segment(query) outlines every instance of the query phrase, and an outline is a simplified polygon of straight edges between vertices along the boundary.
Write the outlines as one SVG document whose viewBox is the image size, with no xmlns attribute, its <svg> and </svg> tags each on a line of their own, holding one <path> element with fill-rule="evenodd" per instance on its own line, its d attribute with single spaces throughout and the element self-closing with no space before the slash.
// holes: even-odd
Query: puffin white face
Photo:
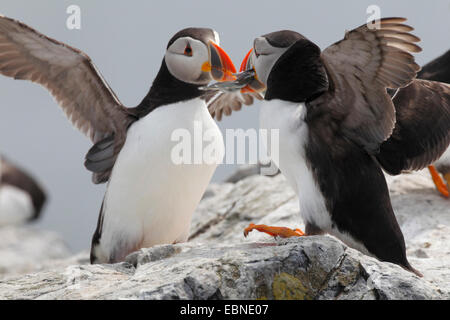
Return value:
<svg viewBox="0 0 450 320">
<path fill-rule="evenodd" d="M 169 47 L 165 55 L 165 60 L 170 73 L 179 80 L 189 83 L 196 84 L 207 84 L 211 79 L 210 72 L 201 70 L 204 63 L 209 61 L 209 50 L 206 44 L 190 37 L 183 37 L 178 39 L 172 44 Z"/>
<path fill-rule="evenodd" d="M 287 51 L 289 47 L 282 48 L 273 46 L 269 43 L 265 37 L 259 37 L 254 40 L 254 44 L 252 52 L 249 58 L 250 62 L 253 66 L 257 77 L 260 82 L 267 86 L 267 81 L 270 73 L 273 67 L 280 57 Z"/>
<path fill-rule="evenodd" d="M 253 47 L 247 54 L 242 62 L 240 69 L 240 72 L 253 72 L 253 79 L 246 86 L 241 89 L 241 92 L 262 92 L 267 89 L 268 80 L 271 73 L 278 60 L 303 36 L 295 32 L 287 30 L 282 30 L 258 37 L 254 40 Z"/>
<path fill-rule="evenodd" d="M 218 46 L 219 38 L 217 32 L 208 29 L 192 29 L 202 39 L 197 39 L 191 36 L 187 35 L 178 38 L 168 46 L 165 56 L 165 62 L 170 73 L 179 80 L 187 83 L 199 85 L 207 85 L 211 80 L 222 81 L 227 81 L 236 79 L 233 75 L 236 71 L 231 60 L 224 50 Z M 211 36 L 205 36 L 206 32 Z M 197 31 L 202 30 L 202 32 Z"/>
</svg>

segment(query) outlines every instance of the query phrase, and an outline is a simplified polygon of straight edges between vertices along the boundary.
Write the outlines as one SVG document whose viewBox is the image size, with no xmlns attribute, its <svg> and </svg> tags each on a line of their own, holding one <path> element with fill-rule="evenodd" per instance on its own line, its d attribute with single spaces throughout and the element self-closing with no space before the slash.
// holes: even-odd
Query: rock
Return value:
<svg viewBox="0 0 450 320">
<path fill-rule="evenodd" d="M 284 178 L 280 175 L 269 177 L 254 175 L 238 182 L 230 187 L 230 184 L 214 185 L 215 195 L 204 199 L 199 205 L 194 215 L 191 227 L 190 241 L 201 242 L 228 242 L 232 241 L 237 242 L 250 241 L 243 238 L 243 230 L 250 222 L 272 224 L 298 226 L 303 227 L 300 217 L 297 196 L 286 183 Z M 249 239 L 253 241 L 267 239 L 267 235 L 254 233 Z"/>
<path fill-rule="evenodd" d="M 52 261 L 56 259 L 63 259 L 70 256 L 70 251 L 60 236 L 53 232 L 39 230 L 31 226 L 28 225 L 24 226 L 8 226 L 0 228 L 0 277 L 7 274 L 17 274 L 35 271 L 41 269 L 48 261 Z"/>
<path fill-rule="evenodd" d="M 237 244 L 198 244 L 190 243 L 158 246 L 148 249 L 143 249 L 128 256 L 126 262 L 112 265 L 78 265 L 0 280 L 0 299 L 7 299 L 351 299 L 437 299 L 442 296 L 432 285 L 395 265 L 387 263 L 382 263 L 345 246 L 338 241 L 330 237 L 313 236 L 286 240 L 278 242 L 268 242 Z"/>
<path fill-rule="evenodd" d="M 261 173 L 262 168 L 269 166 L 274 164 L 269 163 L 266 165 L 259 163 L 258 164 L 250 165 L 243 165 L 239 167 L 238 168 L 238 169 L 227 178 L 225 180 L 226 183 L 236 183 L 239 181 L 251 176 L 255 175 L 264 174 L 265 173 Z M 274 176 L 280 174 L 280 170 L 275 167 L 276 171 L 276 173 L 270 173 L 269 176 Z"/>
<path fill-rule="evenodd" d="M 287 184 L 283 176 L 279 175 L 272 177 L 254 175 L 237 182 L 231 190 L 228 184 L 215 186 L 215 196 L 201 202 L 193 219 L 191 231 L 191 242 L 214 242 L 221 241 L 241 243 L 267 240 L 268 235 L 261 233 L 253 232 L 245 239 L 242 234 L 243 230 L 250 223 L 283 226 L 304 229 L 304 224 L 299 213 L 298 198 Z M 448 299 L 450 295 L 450 250 L 448 245 L 450 241 L 450 200 L 441 197 L 434 187 L 433 183 L 427 170 L 393 177 L 386 174 L 395 213 L 405 237 L 408 257 L 411 264 L 424 274 L 424 280 L 439 288 Z"/>
<path fill-rule="evenodd" d="M 239 181 L 251 176 L 255 175 L 259 175 L 260 171 L 260 165 L 258 164 L 256 165 L 245 165 L 241 166 L 233 173 L 227 178 L 225 180 L 226 183 L 236 183 Z"/>
<path fill-rule="evenodd" d="M 88 265 L 87 251 L 74 257 L 41 264 L 41 271 L 22 276 L 9 275 L 0 280 L 0 298 L 5 299 L 369 299 L 450 299 L 450 256 L 448 247 L 450 232 L 449 202 L 437 194 L 426 172 L 388 178 L 393 205 L 405 236 L 409 258 L 412 265 L 423 273 L 424 277 L 420 278 L 396 265 L 376 260 L 346 246 L 332 236 L 317 236 L 275 240 L 265 234 L 254 232 L 244 239 L 243 229 L 251 222 L 303 228 L 296 195 L 287 185 L 282 175 L 271 177 L 253 175 L 234 183 L 215 184 L 210 186 L 208 195 L 201 202 L 192 220 L 190 243 L 157 246 L 140 250 L 128 256 L 125 262 L 112 265 Z"/>
</svg>

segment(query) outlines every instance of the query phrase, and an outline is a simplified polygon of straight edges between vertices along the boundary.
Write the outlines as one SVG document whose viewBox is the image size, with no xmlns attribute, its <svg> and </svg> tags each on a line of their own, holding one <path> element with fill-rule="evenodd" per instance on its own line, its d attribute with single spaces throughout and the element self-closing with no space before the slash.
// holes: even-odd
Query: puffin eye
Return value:
<svg viewBox="0 0 450 320">
<path fill-rule="evenodd" d="M 188 56 L 192 56 L 192 49 L 190 45 L 188 43 L 187 46 L 186 46 L 184 51 L 184 55 Z"/>
</svg>

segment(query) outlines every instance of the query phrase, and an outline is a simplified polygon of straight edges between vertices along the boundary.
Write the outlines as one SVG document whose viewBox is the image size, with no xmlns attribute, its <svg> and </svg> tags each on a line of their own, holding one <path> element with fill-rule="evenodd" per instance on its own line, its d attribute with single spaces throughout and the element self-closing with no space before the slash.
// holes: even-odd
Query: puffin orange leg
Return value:
<svg viewBox="0 0 450 320">
<path fill-rule="evenodd" d="M 445 179 L 447 183 L 447 187 L 450 188 L 450 172 L 449 172 L 445 174 L 444 175 L 444 179 Z"/>
<path fill-rule="evenodd" d="M 263 225 L 256 225 L 251 223 L 248 227 L 244 229 L 244 236 L 247 237 L 248 233 L 254 230 L 258 230 L 257 231 L 266 233 L 276 238 L 277 237 L 287 238 L 295 236 L 299 237 L 300 236 L 305 236 L 304 232 L 299 229 L 292 229 L 284 227 L 279 227 Z"/>
<path fill-rule="evenodd" d="M 429 165 L 428 168 L 432 177 L 434 183 L 437 189 L 443 196 L 448 198 L 449 196 L 449 191 L 446 185 L 439 174 L 436 169 L 433 165 Z M 448 183 L 450 179 L 449 179 L 447 179 L 447 175 L 448 175 L 448 178 L 450 178 L 450 174 L 445 174 Z"/>
</svg>

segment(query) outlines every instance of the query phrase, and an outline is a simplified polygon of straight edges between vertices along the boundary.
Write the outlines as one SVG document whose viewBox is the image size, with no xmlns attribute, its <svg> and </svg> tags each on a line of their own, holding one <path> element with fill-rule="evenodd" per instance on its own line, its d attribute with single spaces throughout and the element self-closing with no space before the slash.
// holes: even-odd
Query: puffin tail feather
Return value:
<svg viewBox="0 0 450 320">
<path fill-rule="evenodd" d="M 421 278 L 423 277 L 423 274 L 419 271 L 410 265 L 409 262 L 404 266 L 403 267 L 404 269 L 415 274 L 416 275 Z"/>
</svg>

